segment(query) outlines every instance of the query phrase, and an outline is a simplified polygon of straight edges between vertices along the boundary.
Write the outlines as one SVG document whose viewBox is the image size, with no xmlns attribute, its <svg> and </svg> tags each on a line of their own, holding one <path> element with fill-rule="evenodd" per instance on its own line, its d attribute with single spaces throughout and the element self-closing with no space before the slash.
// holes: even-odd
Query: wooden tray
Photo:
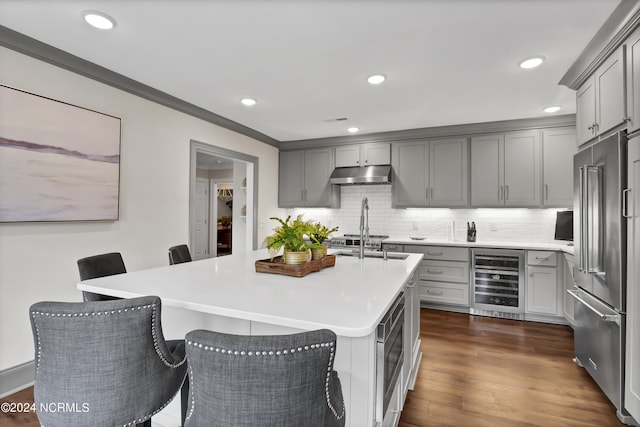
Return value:
<svg viewBox="0 0 640 427">
<path fill-rule="evenodd" d="M 295 265 L 285 264 L 282 260 L 282 256 L 274 257 L 273 260 L 269 259 L 257 260 L 255 263 L 256 272 L 279 274 L 296 277 L 302 277 L 309 273 L 319 271 L 324 268 L 335 266 L 336 255 L 326 255 L 322 260 L 311 260 L 303 264 Z"/>
</svg>

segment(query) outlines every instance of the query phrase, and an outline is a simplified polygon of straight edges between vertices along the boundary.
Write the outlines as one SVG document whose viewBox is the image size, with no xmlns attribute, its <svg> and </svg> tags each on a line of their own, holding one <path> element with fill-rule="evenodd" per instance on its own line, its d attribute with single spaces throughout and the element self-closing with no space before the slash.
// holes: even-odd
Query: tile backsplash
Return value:
<svg viewBox="0 0 640 427">
<path fill-rule="evenodd" d="M 347 233 L 359 233 L 361 202 L 363 197 L 367 197 L 369 206 L 369 228 L 371 234 L 387 234 L 393 236 L 420 236 L 440 240 L 449 240 L 453 224 L 455 240 L 466 241 L 466 222 L 475 221 L 477 230 L 477 241 L 543 242 L 553 242 L 556 216 L 556 211 L 565 209 L 490 208 L 464 209 L 431 208 L 415 209 L 395 209 L 391 207 L 391 185 L 354 185 L 341 187 L 341 209 L 307 208 L 287 209 L 287 213 L 293 215 L 304 214 L 303 218 L 309 220 L 317 220 L 328 226 L 339 226 L 339 231 L 336 235 Z"/>
</svg>

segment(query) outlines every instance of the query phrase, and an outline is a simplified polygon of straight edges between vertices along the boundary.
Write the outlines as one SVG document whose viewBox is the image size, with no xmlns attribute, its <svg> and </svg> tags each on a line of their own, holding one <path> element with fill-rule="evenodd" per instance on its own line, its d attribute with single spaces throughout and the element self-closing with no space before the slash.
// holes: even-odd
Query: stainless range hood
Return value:
<svg viewBox="0 0 640 427">
<path fill-rule="evenodd" d="M 351 184 L 391 184 L 391 165 L 374 165 L 376 166 L 354 167 L 342 167 L 334 169 L 334 170 L 330 177 L 330 184 L 346 185 Z"/>
</svg>

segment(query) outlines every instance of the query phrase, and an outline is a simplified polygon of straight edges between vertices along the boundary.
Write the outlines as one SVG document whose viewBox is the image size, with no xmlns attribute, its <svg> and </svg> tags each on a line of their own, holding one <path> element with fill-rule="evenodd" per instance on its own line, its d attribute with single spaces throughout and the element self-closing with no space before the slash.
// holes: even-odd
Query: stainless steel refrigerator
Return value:
<svg viewBox="0 0 640 427">
<path fill-rule="evenodd" d="M 576 287 L 568 292 L 575 300 L 574 350 L 577 364 L 584 367 L 615 406 L 619 420 L 629 423 L 633 422 L 623 407 L 624 380 L 626 287 L 626 223 L 623 219 L 626 210 L 624 193 L 626 189 L 627 140 L 625 131 L 614 134 L 577 153 L 574 158 L 574 247 L 576 264 L 574 274 Z"/>
</svg>

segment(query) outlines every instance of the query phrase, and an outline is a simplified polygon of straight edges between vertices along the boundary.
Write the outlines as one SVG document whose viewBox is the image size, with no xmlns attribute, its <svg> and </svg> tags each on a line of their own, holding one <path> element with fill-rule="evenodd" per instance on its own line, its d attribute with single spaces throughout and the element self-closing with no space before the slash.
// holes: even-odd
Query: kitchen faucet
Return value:
<svg viewBox="0 0 640 427">
<path fill-rule="evenodd" d="M 360 234 L 359 255 L 359 259 L 364 259 L 364 253 L 365 241 L 368 242 L 369 240 L 369 223 L 368 214 L 369 208 L 368 204 L 368 200 L 365 196 L 362 200 L 361 208 L 360 221 Z M 365 223 L 365 209 L 366 211 L 366 226 Z"/>
</svg>

